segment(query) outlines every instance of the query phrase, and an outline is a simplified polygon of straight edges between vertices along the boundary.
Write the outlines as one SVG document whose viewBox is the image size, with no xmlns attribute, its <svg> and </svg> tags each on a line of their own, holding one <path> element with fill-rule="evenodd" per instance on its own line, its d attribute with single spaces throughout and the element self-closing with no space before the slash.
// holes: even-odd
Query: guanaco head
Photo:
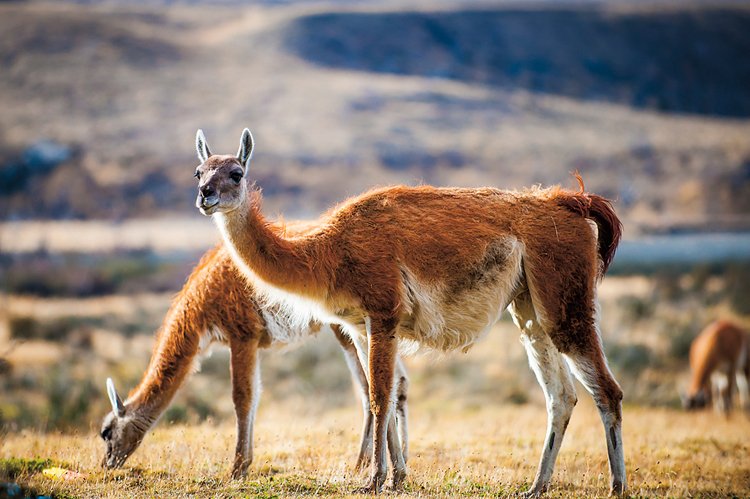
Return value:
<svg viewBox="0 0 750 499">
<path fill-rule="evenodd" d="M 120 468 L 140 444 L 150 425 L 149 421 L 125 405 L 117 393 L 112 379 L 108 378 L 106 383 L 107 391 L 113 410 L 105 416 L 100 434 L 106 445 L 106 454 L 102 464 L 105 468 Z"/>
<path fill-rule="evenodd" d="M 196 203 L 197 208 L 205 215 L 209 216 L 215 213 L 227 213 L 235 210 L 241 206 L 246 196 L 247 183 L 244 179 L 253 152 L 254 142 L 250 131 L 246 129 L 242 133 L 240 147 L 236 156 L 228 155 L 212 155 L 209 149 L 202 130 L 198 130 L 196 137 L 196 146 L 198 157 L 201 162 L 194 174 L 199 181 Z"/>
<path fill-rule="evenodd" d="M 694 393 L 689 393 L 683 396 L 682 399 L 683 408 L 686 410 L 691 410 L 702 409 L 706 407 L 710 400 L 706 389 L 702 388 Z"/>
</svg>

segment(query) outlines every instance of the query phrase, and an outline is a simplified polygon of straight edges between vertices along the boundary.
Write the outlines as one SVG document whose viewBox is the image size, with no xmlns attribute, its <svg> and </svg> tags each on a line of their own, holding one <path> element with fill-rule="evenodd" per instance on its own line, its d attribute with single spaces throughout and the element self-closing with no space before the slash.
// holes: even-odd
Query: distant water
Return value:
<svg viewBox="0 0 750 499">
<path fill-rule="evenodd" d="M 614 268 L 637 265 L 672 264 L 695 264 L 750 260 L 750 233 L 700 233 L 692 234 L 649 236 L 633 240 L 626 240 L 621 243 L 615 258 Z"/>
</svg>

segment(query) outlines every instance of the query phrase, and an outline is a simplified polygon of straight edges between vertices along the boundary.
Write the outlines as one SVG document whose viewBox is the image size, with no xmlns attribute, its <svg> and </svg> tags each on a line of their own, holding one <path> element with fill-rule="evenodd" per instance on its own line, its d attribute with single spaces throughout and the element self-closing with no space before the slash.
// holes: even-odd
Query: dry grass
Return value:
<svg viewBox="0 0 750 499">
<path fill-rule="evenodd" d="M 256 432 L 256 457 L 247 480 L 235 483 L 226 477 L 234 435 L 233 425 L 204 423 L 198 426 L 158 426 L 123 470 L 106 474 L 97 467 L 103 451 L 101 443 L 94 433 L 74 435 L 46 435 L 30 432 L 4 436 L 0 457 L 49 458 L 88 474 L 84 481 L 62 483 L 50 480 L 37 473 L 18 477 L 18 481 L 39 492 L 88 497 L 214 496 L 219 497 L 237 496 L 352 495 L 366 477 L 352 472 L 359 419 L 356 408 L 309 413 L 303 402 L 261 407 Z M 538 405 L 482 407 L 472 411 L 448 406 L 430 408 L 416 402 L 412 408 L 412 444 L 406 488 L 391 497 L 468 496 L 504 496 L 525 489 L 533 477 L 544 434 L 545 410 Z M 728 421 L 712 413 L 689 414 L 668 410 L 626 408 L 624 423 L 624 435 L 631 494 L 639 496 L 704 497 L 748 496 L 750 492 L 750 448 L 745 437 L 750 433 L 749 419 L 740 416 Z M 600 497 L 608 492 L 606 453 L 598 416 L 587 396 L 575 411 L 558 462 L 549 497 Z"/>
<path fill-rule="evenodd" d="M 97 468 L 104 448 L 95 433 L 101 417 L 108 409 L 103 390 L 103 378 L 114 375 L 124 392 L 133 386 L 146 366 L 153 332 L 164 313 L 170 296 L 154 294 L 71 300 L 0 296 L 3 314 L 35 318 L 41 326 L 67 321 L 74 329 L 58 341 L 18 341 L 0 338 L 0 350 L 13 347 L 6 357 L 13 369 L 1 385 L 0 410 L 13 409 L 19 414 L 4 412 L 8 423 L 0 437 L 0 481 L 9 458 L 48 459 L 88 474 L 81 482 L 56 482 L 32 472 L 12 478 L 38 492 L 81 497 L 235 496 L 351 495 L 367 476 L 352 471 L 361 417 L 335 340 L 325 335 L 289 351 L 264 351 L 262 365 L 265 390 L 256 427 L 256 458 L 246 482 L 228 480 L 229 459 L 235 439 L 226 352 L 220 351 L 204 363 L 204 370 L 191 378 L 172 404 L 175 414 L 167 414 L 122 471 L 107 474 Z M 615 372 L 626 393 L 624 434 L 631 493 L 642 496 L 744 497 L 750 495 L 750 421 L 738 413 L 730 422 L 709 412 L 693 415 L 670 409 L 639 408 L 631 404 L 677 404 L 677 391 L 687 373 L 686 360 L 670 356 L 670 344 L 678 326 L 697 331 L 710 315 L 727 315 L 723 301 L 708 307 L 710 290 L 719 286 L 711 281 L 694 293 L 687 279 L 670 302 L 663 296 L 664 284 L 644 277 L 606 278 L 601 287 L 604 339 L 606 347 L 642 345 L 648 355 L 633 366 L 634 359 L 610 354 Z M 405 496 L 506 496 L 529 487 L 541 449 L 546 415 L 540 390 L 530 371 L 514 325 L 504 321 L 468 354 L 420 355 L 407 359 L 411 380 L 411 451 Z M 580 402 L 575 412 L 559 460 L 550 496 L 596 496 L 608 493 L 608 476 L 602 426 L 589 398 L 579 386 Z M 72 421 L 51 416 L 50 396 L 88 401 Z M 68 340 L 90 328 L 91 345 L 76 347 Z M 62 428 L 84 428 L 77 433 L 59 433 Z M 193 424 L 170 425 L 171 418 Z M 692 322 L 692 329 L 674 320 Z M 61 383 L 73 391 L 59 392 Z"/>
</svg>

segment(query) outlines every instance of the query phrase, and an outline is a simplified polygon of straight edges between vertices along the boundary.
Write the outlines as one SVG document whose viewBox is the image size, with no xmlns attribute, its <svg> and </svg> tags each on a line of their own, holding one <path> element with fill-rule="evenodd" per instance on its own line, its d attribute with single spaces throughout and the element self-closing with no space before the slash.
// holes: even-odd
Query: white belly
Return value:
<svg viewBox="0 0 750 499">
<path fill-rule="evenodd" d="M 513 239 L 506 242 L 507 251 L 503 265 L 488 269 L 487 273 L 482 275 L 481 282 L 457 294 L 448 291 L 443 287 L 423 284 L 407 269 L 402 269 L 406 289 L 404 303 L 405 312 L 402 318 L 399 336 L 423 346 L 444 351 L 459 349 L 466 350 L 487 333 L 498 320 L 512 298 L 512 294 L 522 274 L 522 245 Z"/>
<path fill-rule="evenodd" d="M 290 315 L 277 306 L 261 307 L 261 313 L 268 333 L 272 339 L 273 343 L 290 344 L 298 342 L 316 334 L 323 330 L 332 333 L 330 326 L 315 320 L 310 321 L 305 324 L 301 324 L 294 318 L 290 319 Z"/>
</svg>

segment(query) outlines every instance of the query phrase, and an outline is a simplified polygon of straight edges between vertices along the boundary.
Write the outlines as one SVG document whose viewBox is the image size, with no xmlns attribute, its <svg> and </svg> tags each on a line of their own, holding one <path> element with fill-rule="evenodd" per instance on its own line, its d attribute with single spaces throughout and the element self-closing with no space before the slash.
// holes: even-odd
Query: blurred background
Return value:
<svg viewBox="0 0 750 499">
<path fill-rule="evenodd" d="M 604 341 L 610 362 L 626 393 L 626 404 L 677 406 L 688 377 L 687 356 L 690 342 L 709 321 L 722 316 L 750 326 L 750 2 L 538 1 L 461 2 L 456 0 L 376 1 L 84 1 L 0 2 L 0 423 L 4 429 L 85 430 L 96 427 L 107 409 L 104 378 L 114 376 L 123 392 L 136 385 L 147 364 L 154 335 L 173 297 L 203 252 L 218 241 L 218 231 L 194 207 L 195 130 L 203 127 L 213 152 L 234 153 L 245 125 L 255 134 L 256 150 L 250 174 L 263 189 L 267 217 L 312 218 L 338 201 L 372 187 L 397 183 L 518 188 L 535 184 L 576 187 L 570 172 L 580 170 L 589 190 L 611 198 L 625 225 L 625 239 L 601 291 Z M 514 327 L 506 316 L 480 348 L 461 354 L 409 358 L 413 399 L 427 405 L 544 404 Z M 264 404 L 304 400 L 309 411 L 354 403 L 347 370 L 333 338 L 322 337 L 297 347 L 263 353 Z M 233 418 L 226 351 L 216 351 L 167 411 L 168 422 Z"/>
</svg>

